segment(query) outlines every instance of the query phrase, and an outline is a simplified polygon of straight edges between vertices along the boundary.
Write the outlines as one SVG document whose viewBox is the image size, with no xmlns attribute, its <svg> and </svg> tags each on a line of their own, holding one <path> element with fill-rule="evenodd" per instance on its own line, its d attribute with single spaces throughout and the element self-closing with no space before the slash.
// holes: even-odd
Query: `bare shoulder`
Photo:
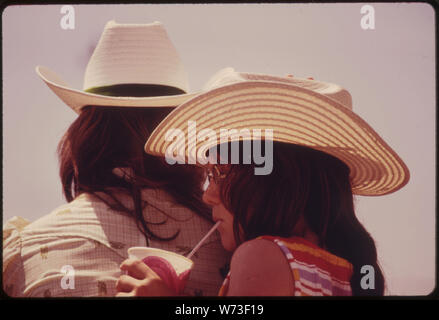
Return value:
<svg viewBox="0 0 439 320">
<path fill-rule="evenodd" d="M 232 258 L 232 264 L 235 259 L 238 262 L 243 259 L 247 261 L 254 259 L 260 260 L 261 255 L 264 256 L 278 256 L 282 257 L 282 254 L 277 245 L 271 241 L 264 239 L 252 239 L 254 240 L 247 241 L 241 244 L 235 251 Z"/>
<path fill-rule="evenodd" d="M 231 274 L 229 292 L 230 295 L 259 295 L 266 296 L 289 295 L 293 293 L 293 280 L 290 268 L 284 255 L 276 243 L 263 239 L 254 239 L 241 244 L 234 252 L 231 263 Z"/>
</svg>

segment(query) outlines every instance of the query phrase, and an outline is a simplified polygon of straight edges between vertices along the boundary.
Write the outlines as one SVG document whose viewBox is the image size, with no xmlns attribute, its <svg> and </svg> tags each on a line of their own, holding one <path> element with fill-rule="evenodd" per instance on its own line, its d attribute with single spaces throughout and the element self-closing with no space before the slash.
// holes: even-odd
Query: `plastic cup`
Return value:
<svg viewBox="0 0 439 320">
<path fill-rule="evenodd" d="M 160 276 L 165 283 L 178 294 L 182 293 L 194 265 L 193 261 L 183 256 L 170 251 L 155 248 L 145 247 L 130 247 L 128 251 L 129 258 L 140 260 L 144 262 L 149 267 Z"/>
</svg>

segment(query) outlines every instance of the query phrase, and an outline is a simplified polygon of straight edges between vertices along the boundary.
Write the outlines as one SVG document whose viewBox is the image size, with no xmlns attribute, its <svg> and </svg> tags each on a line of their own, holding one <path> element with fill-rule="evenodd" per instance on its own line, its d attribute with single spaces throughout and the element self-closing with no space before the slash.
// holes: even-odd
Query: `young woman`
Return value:
<svg viewBox="0 0 439 320">
<path fill-rule="evenodd" d="M 223 72 L 216 83 L 226 83 L 179 106 L 160 124 L 145 146 L 147 153 L 164 155 L 171 146 L 163 137 L 170 128 L 182 128 L 189 118 L 196 122 L 199 130 L 210 130 L 217 135 L 224 129 L 272 130 L 274 142 L 271 149 L 267 135 L 265 142 L 265 159 L 272 161 L 272 171 L 263 175 L 254 174 L 262 162 L 255 151 L 248 155 L 240 141 L 239 163 L 232 162 L 229 154 L 224 158 L 229 161 L 211 161 L 206 167 L 211 182 L 203 197 L 205 203 L 211 206 L 213 219 L 222 222 L 218 228 L 224 248 L 233 252 L 230 269 L 219 294 L 232 296 L 347 295 L 384 295 L 384 277 L 378 263 L 374 240 L 357 219 L 354 211 L 353 194 L 370 195 L 381 195 L 396 191 L 405 185 L 409 178 L 409 171 L 403 162 L 369 125 L 352 112 L 350 94 L 337 85 L 308 80 L 239 73 L 229 70 Z M 150 268 L 138 261 L 127 260 L 120 267 L 129 274 L 121 276 L 117 284 L 119 295 L 175 295 Z M 215 147 L 218 155 L 218 139 L 198 142 L 196 148 L 186 150 L 186 159 L 197 159 L 197 149 Z M 255 142 L 261 139 L 251 135 L 253 150 L 257 150 Z M 364 267 L 374 274 L 365 279 Z M 245 140 L 235 135 L 234 141 Z M 176 140 L 172 144 L 177 145 L 183 141 Z M 201 116 L 198 110 L 205 110 Z"/>
<path fill-rule="evenodd" d="M 127 248 L 139 246 L 151 246 L 182 253 L 189 252 L 212 225 L 209 209 L 202 201 L 202 186 L 205 180 L 204 172 L 195 166 L 171 166 L 163 158 L 146 154 L 143 150 L 144 143 L 159 122 L 178 104 L 189 98 L 184 70 L 162 24 L 119 24 L 109 22 L 88 65 L 84 83 L 85 91 L 71 89 L 48 68 L 38 67 L 37 72 L 51 89 L 79 115 L 66 132 L 58 147 L 62 188 L 68 203 L 56 209 L 51 213 L 31 223 L 17 219 L 9 223 L 4 233 L 3 262 L 3 275 L 5 292 L 12 296 L 42 297 L 87 296 L 114 296 L 116 280 L 120 274 L 119 264 L 128 257 Z M 185 295 L 215 295 L 222 282 L 220 270 L 228 261 L 228 256 L 221 246 L 219 238 L 213 238 L 194 258 L 198 265 L 189 279 Z"/>
<path fill-rule="evenodd" d="M 349 169 L 343 162 L 322 152 L 301 146 L 274 142 L 273 150 L 273 171 L 268 175 L 254 176 L 254 165 L 214 165 L 209 169 L 210 185 L 204 195 L 204 201 L 211 206 L 213 219 L 222 222 L 219 231 L 224 248 L 234 252 L 231 265 L 231 271 L 222 289 L 221 294 L 244 296 L 249 295 L 351 295 L 382 295 L 384 291 L 384 278 L 377 261 L 377 254 L 373 239 L 355 217 L 352 192 L 349 180 Z M 373 290 L 362 290 L 361 285 L 361 268 L 366 265 L 371 266 L 375 269 L 375 285 Z M 298 278 L 294 278 L 294 273 L 299 274 Z M 289 258 L 289 254 L 296 259 Z"/>
</svg>

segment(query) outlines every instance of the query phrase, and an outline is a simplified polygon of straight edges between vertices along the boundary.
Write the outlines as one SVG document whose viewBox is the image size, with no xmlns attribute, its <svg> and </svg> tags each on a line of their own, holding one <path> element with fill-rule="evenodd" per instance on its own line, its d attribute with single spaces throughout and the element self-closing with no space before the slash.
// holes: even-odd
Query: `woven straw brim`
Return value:
<svg viewBox="0 0 439 320">
<path fill-rule="evenodd" d="M 277 141 L 305 146 L 327 153 L 341 160 L 348 165 L 353 193 L 360 195 L 377 196 L 391 193 L 403 187 L 409 181 L 409 170 L 400 158 L 366 122 L 350 110 L 328 97 L 300 87 L 279 83 L 255 81 L 250 81 L 224 86 L 200 95 L 184 103 L 171 112 L 152 133 L 145 145 L 145 152 L 154 155 L 165 156 L 167 149 L 171 146 L 180 152 L 184 150 L 186 164 L 195 160 L 199 148 L 207 149 L 219 144 L 220 129 L 250 129 L 260 129 L 263 134 L 265 129 L 273 129 L 273 140 Z M 198 134 L 204 129 L 210 129 L 216 131 L 217 141 L 198 139 L 196 144 L 188 145 L 188 121 L 195 121 Z M 166 133 L 173 129 L 180 129 L 186 134 L 185 139 L 178 137 L 171 141 L 165 141 Z M 243 140 L 241 136 L 230 140 Z"/>
<path fill-rule="evenodd" d="M 197 95 L 197 93 L 152 97 L 117 97 L 94 94 L 72 88 L 56 74 L 46 67 L 38 66 L 36 68 L 36 72 L 52 91 L 65 103 L 77 113 L 80 113 L 81 109 L 87 105 L 100 106 L 129 107 L 175 107 Z"/>
</svg>

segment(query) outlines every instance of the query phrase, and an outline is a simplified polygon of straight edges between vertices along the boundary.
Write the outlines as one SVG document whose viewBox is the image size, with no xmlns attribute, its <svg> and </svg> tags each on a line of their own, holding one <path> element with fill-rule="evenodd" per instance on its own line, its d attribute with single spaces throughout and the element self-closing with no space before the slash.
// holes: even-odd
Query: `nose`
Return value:
<svg viewBox="0 0 439 320">
<path fill-rule="evenodd" d="M 218 188 L 212 180 L 209 184 L 208 188 L 205 191 L 202 198 L 203 202 L 210 206 L 214 206 L 219 204 L 220 203 L 220 199 L 219 192 Z"/>
</svg>

